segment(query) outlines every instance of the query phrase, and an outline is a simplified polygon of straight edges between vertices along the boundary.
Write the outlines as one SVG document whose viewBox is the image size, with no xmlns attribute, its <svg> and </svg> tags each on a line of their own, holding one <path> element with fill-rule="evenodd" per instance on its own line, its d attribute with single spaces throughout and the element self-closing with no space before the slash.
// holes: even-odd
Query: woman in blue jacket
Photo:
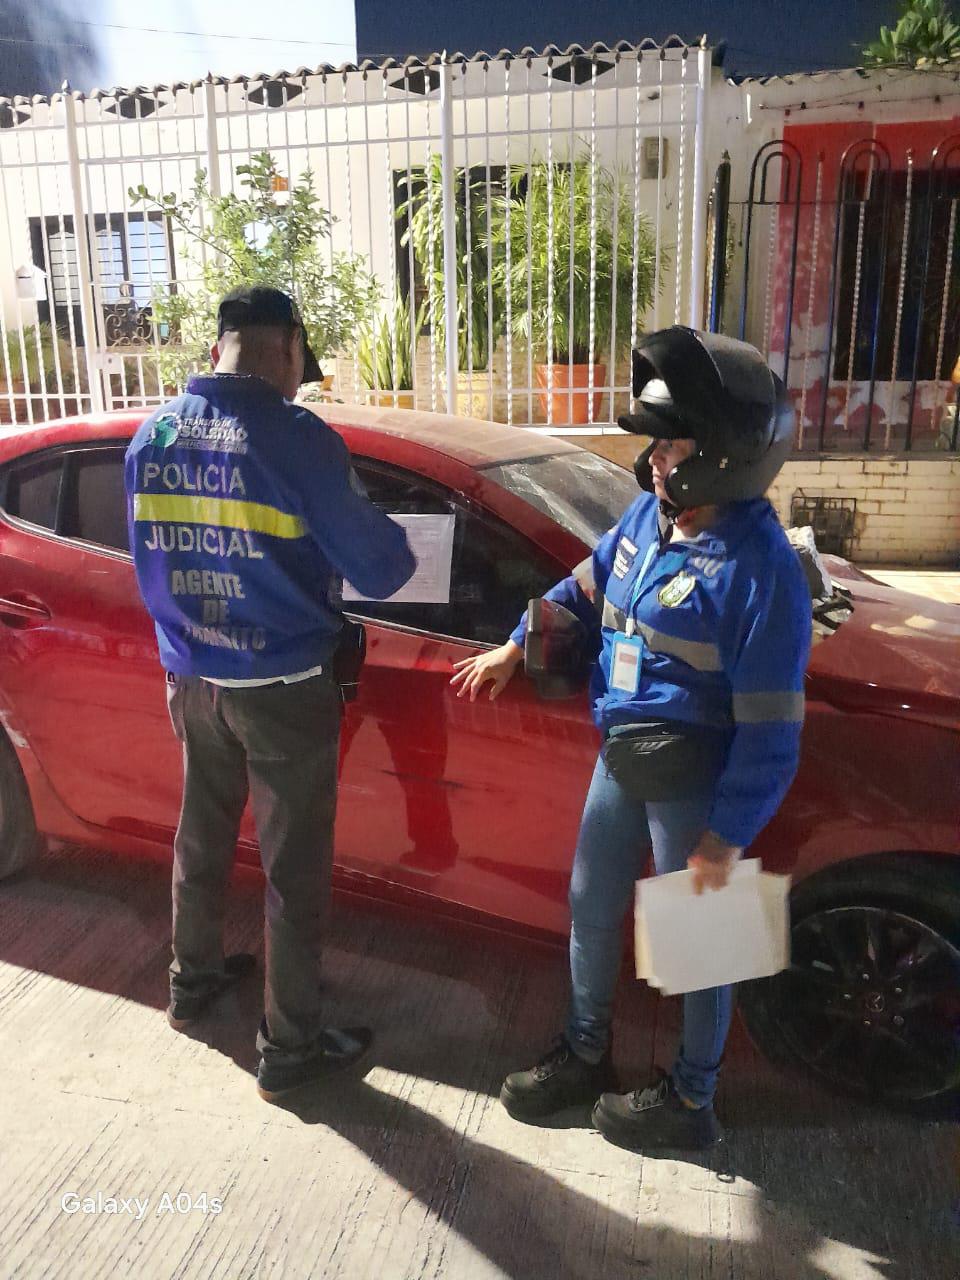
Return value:
<svg viewBox="0 0 960 1280">
<path fill-rule="evenodd" d="M 803 714 L 803 679 L 810 646 L 811 604 L 803 570 L 764 494 L 791 450 L 794 418 L 784 388 L 753 346 L 678 326 L 647 337 L 633 354 L 636 413 L 619 420 L 622 428 L 654 437 L 634 467 L 643 491 L 584 563 L 547 595 L 579 617 L 599 650 L 591 685 L 594 717 L 604 739 L 584 809 L 571 878 L 571 998 L 566 1028 L 535 1067 L 508 1075 L 500 1096 L 509 1113 L 520 1119 L 544 1117 L 572 1104 L 594 1103 L 594 1123 L 608 1138 L 637 1149 L 705 1147 L 720 1137 L 712 1103 L 732 1009 L 732 988 L 702 990 L 684 996 L 682 1043 L 670 1074 L 622 1096 L 614 1093 L 610 1051 L 611 1008 L 622 955 L 624 917 L 651 846 L 657 874 L 690 868 L 696 892 L 724 887 L 736 862 L 777 810 L 796 771 Z M 495 698 L 524 657 L 525 616 L 505 646 L 458 663 L 458 695 L 473 698 L 487 681 Z"/>
</svg>

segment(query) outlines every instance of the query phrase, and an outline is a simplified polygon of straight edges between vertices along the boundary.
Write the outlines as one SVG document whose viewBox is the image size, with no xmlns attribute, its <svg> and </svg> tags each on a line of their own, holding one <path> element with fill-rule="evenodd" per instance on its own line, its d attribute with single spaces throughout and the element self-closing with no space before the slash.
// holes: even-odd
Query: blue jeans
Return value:
<svg viewBox="0 0 960 1280">
<path fill-rule="evenodd" d="M 622 959 L 624 918 L 652 845 L 656 873 L 681 871 L 706 826 L 713 799 L 712 789 L 680 801 L 643 803 L 629 797 L 607 772 L 602 757 L 597 762 L 582 817 L 570 888 L 571 915 L 570 958 L 572 993 L 566 1036 L 578 1055 L 589 1061 L 599 1061 L 609 1047 L 613 999 Z M 712 1102 L 732 1012 L 732 990 L 730 986 L 692 992 L 684 996 L 682 1041 L 672 1074 L 676 1090 L 685 1098 L 698 1105 Z"/>
</svg>

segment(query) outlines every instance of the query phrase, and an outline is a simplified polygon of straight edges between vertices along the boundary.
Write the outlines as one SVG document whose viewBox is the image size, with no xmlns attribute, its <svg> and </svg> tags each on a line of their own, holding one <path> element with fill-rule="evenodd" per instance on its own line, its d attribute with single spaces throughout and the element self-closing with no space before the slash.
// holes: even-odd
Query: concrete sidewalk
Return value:
<svg viewBox="0 0 960 1280">
<path fill-rule="evenodd" d="M 174 1034 L 164 1020 L 169 928 L 169 871 L 163 866 L 68 849 L 47 856 L 33 872 L 0 885 L 0 1011 L 4 1032 L 3 1145 L 0 1160 L 0 1275 L 4 1280 L 191 1279 L 488 1280 L 627 1280 L 955 1280 L 960 1273 L 956 1128 L 875 1111 L 771 1070 L 735 1027 L 718 1104 L 729 1140 L 704 1160 L 642 1159 L 607 1145 L 578 1113 L 551 1127 L 525 1127 L 510 1120 L 495 1098 L 504 1072 L 530 1063 L 558 1029 L 564 997 L 565 953 L 364 900 L 338 896 L 326 966 L 331 1021 L 369 1020 L 378 1030 L 376 1052 L 365 1078 L 334 1079 L 289 1109 L 270 1108 L 256 1096 L 254 1036 L 262 1005 L 259 979 L 230 994 L 195 1035 Z M 624 980 L 615 1053 L 626 1087 L 640 1083 L 653 1061 L 670 1062 L 678 1007 Z M 228 940 L 231 950 L 260 948 L 261 888 L 248 879 L 232 889 Z M 143 1213 L 82 1212 L 82 1199 L 98 1195 L 147 1202 Z"/>
<path fill-rule="evenodd" d="M 945 603 L 960 604 L 960 572 L 941 570 L 892 568 L 875 569 L 871 566 L 863 565 L 862 570 L 888 585 L 903 591 L 921 595 Z"/>
</svg>

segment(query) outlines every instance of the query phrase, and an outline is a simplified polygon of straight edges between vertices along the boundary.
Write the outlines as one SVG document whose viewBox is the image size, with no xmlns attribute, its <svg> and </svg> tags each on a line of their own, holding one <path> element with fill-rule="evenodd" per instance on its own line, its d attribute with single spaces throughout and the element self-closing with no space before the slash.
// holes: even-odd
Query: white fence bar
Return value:
<svg viewBox="0 0 960 1280">
<path fill-rule="evenodd" d="M 588 372 L 587 417 L 590 424 L 594 422 L 595 351 L 596 339 L 596 276 L 597 254 L 597 135 L 596 101 L 597 63 L 595 55 L 591 67 L 591 82 L 590 105 L 591 110 L 590 155 L 590 245 L 589 254 L 590 266 L 588 284 Z"/>
<path fill-rule="evenodd" d="M 505 203 L 504 207 L 505 245 L 505 299 L 506 367 L 507 390 L 506 419 L 508 424 L 513 424 L 513 327 L 512 294 L 512 195 L 513 190 L 510 145 L 510 84 L 511 60 L 507 59 L 504 69 L 504 112 L 506 124 L 505 153 Z"/>
<path fill-rule="evenodd" d="M 428 149 L 426 158 L 425 191 L 426 205 L 428 212 L 428 224 L 429 246 L 427 276 L 428 310 L 430 330 L 429 337 L 430 369 L 430 407 L 433 412 L 438 409 L 437 396 L 438 373 L 437 368 L 437 326 L 438 308 L 434 267 L 438 229 L 436 225 L 435 204 L 433 193 L 434 181 L 433 151 Z M 427 133 L 430 134 L 431 113 L 429 96 L 426 96 Z M 442 239 L 442 226 L 439 232 Z"/>
<path fill-rule="evenodd" d="M 493 196 L 491 166 L 490 125 L 489 62 L 482 62 L 483 87 L 485 153 L 486 239 L 487 279 L 487 302 L 489 413 L 493 415 L 495 399 L 494 342 L 495 333 L 494 320 L 493 252 L 492 237 Z"/>
<path fill-rule="evenodd" d="M 681 55 L 681 78 L 679 94 L 680 108 L 678 184 L 677 209 L 677 230 L 675 256 L 674 324 L 681 324 L 684 312 L 683 305 L 684 269 L 687 264 L 686 223 L 687 152 L 687 129 L 688 125 L 687 102 L 689 57 L 686 48 Z"/>
<path fill-rule="evenodd" d="M 457 414 L 458 339 L 457 330 L 457 261 L 454 169 L 453 148 L 453 69 L 445 52 L 440 68 L 440 89 L 441 171 L 443 222 L 442 234 L 444 271 L 445 353 L 446 401 L 448 413 Z"/>
<path fill-rule="evenodd" d="M 76 408 L 82 411 L 85 396 L 89 396 L 89 383 L 86 393 L 82 393 L 82 381 L 78 353 L 79 349 L 75 316 L 75 305 L 79 305 L 79 298 L 75 298 L 73 274 L 67 265 L 63 281 L 65 287 L 67 322 L 67 336 L 71 350 L 72 377 L 76 393 Z M 56 210 L 56 225 L 61 253 L 65 252 L 67 236 L 64 208 L 68 204 L 64 189 L 70 185 L 69 167 L 65 164 L 57 164 L 55 168 L 55 189 L 53 193 L 53 203 Z M 56 300 L 51 270 L 52 256 L 48 235 L 45 248 L 47 280 L 47 294 L 51 317 L 55 318 Z M 40 200 L 40 215 L 41 227 L 46 223 L 47 203 L 45 199 Z"/>
<path fill-rule="evenodd" d="M 411 227 L 411 233 L 408 240 L 408 273 L 409 289 L 408 304 L 410 333 L 409 337 L 412 367 L 412 389 L 416 400 L 416 394 L 419 385 L 416 364 L 416 352 L 418 332 L 417 313 L 415 294 L 416 264 L 415 252 Z M 410 103 L 410 71 L 407 67 L 404 72 L 405 98 L 404 106 L 405 114 L 405 166 L 407 198 L 409 202 L 412 195 L 412 183 Z"/>
<path fill-rule="evenodd" d="M 63 105 L 73 210 L 73 221 L 80 294 L 80 302 L 84 339 L 84 355 L 92 410 L 96 413 L 104 412 L 105 405 L 99 358 L 96 353 L 97 329 L 94 306 L 93 283 L 90 270 L 90 250 L 87 232 L 87 223 L 83 203 L 83 178 L 80 161 L 76 114 L 76 99 L 66 87 L 61 98 Z"/>
<path fill-rule="evenodd" d="M 23 306 L 18 292 L 16 300 L 17 320 L 16 328 L 9 334 L 3 334 L 5 364 L 8 389 L 11 393 L 10 402 L 11 421 L 17 422 L 16 402 L 12 394 L 14 380 L 10 367 L 10 355 L 15 360 L 19 357 L 21 374 L 24 385 L 24 406 L 26 421 L 30 424 L 34 423 L 34 416 L 32 388 L 29 373 L 29 363 L 25 333 Z M 7 237 L 11 266 L 15 259 L 15 248 L 13 240 L 12 229 L 8 222 L 7 229 Z M 5 169 L 0 174 L 3 182 L 5 195 L 8 189 L 9 171 Z M 17 152 L 20 157 L 20 140 L 17 136 Z"/>
<path fill-rule="evenodd" d="M 472 185 L 469 146 L 470 133 L 467 94 L 464 86 L 462 94 L 464 129 L 463 137 L 464 147 L 464 178 L 465 282 L 465 313 L 467 366 L 466 370 L 468 403 L 468 416 L 476 416 L 474 406 L 474 349 L 473 291 L 474 287 L 473 264 L 473 241 L 474 237 Z M 467 67 L 464 61 L 460 66 L 462 81 L 467 73 Z"/>
<path fill-rule="evenodd" d="M 547 371 L 547 423 L 553 425 L 555 370 L 553 355 L 554 346 L 555 259 L 555 224 L 553 126 L 553 72 L 554 58 L 549 57 L 547 67 L 547 245 L 548 262 L 547 285 L 547 332 L 546 349 Z"/>
<path fill-rule="evenodd" d="M 711 78 L 711 56 L 710 51 L 702 41 L 698 54 L 698 86 L 694 142 L 693 181 L 693 206 L 691 252 L 691 274 L 688 324 L 695 329 L 703 328 L 708 191 L 706 175 L 708 109 Z"/>
<path fill-rule="evenodd" d="M 527 128 L 526 135 L 527 165 L 527 184 L 529 193 L 534 179 L 533 163 L 534 143 L 534 133 L 532 123 L 532 88 L 531 83 L 532 59 L 528 56 L 526 63 Z M 528 317 L 533 307 L 532 283 L 533 279 L 533 247 L 532 228 L 533 212 L 531 203 L 528 199 L 526 222 L 526 245 L 527 261 L 526 284 Z M 528 422 L 534 419 L 534 375 L 533 326 L 528 324 L 527 335 L 527 356 L 526 369 Z"/>
<path fill-rule="evenodd" d="M 209 186 L 211 194 L 215 199 L 219 199 L 222 193 L 220 167 L 220 150 L 217 126 L 216 91 L 217 87 L 209 76 L 203 86 L 205 136 Z"/>
<path fill-rule="evenodd" d="M 662 321 L 660 303 L 660 285 L 663 261 L 663 241 L 662 230 L 664 157 L 661 150 L 665 147 L 664 120 L 664 73 L 665 51 L 661 49 L 658 55 L 657 124 L 659 145 L 662 153 L 658 155 L 657 176 L 655 262 L 653 317 L 653 327 L 655 331 L 661 329 Z M 640 116 L 640 98 L 641 68 L 638 64 L 637 97 L 637 122 L 638 138 L 637 161 L 637 180 L 639 186 L 640 160 L 639 146 Z M 679 258 L 675 268 L 679 271 Z"/>
</svg>

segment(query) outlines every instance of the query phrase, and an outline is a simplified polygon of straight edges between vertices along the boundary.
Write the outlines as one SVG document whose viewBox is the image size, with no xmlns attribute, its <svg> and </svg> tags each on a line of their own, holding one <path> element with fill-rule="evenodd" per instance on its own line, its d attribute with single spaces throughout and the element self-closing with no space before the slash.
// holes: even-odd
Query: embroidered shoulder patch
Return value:
<svg viewBox="0 0 960 1280">
<path fill-rule="evenodd" d="M 677 607 L 687 599 L 696 585 L 697 581 L 696 577 L 684 571 L 682 571 L 663 587 L 658 594 L 658 600 L 661 605 L 671 608 Z"/>
</svg>

